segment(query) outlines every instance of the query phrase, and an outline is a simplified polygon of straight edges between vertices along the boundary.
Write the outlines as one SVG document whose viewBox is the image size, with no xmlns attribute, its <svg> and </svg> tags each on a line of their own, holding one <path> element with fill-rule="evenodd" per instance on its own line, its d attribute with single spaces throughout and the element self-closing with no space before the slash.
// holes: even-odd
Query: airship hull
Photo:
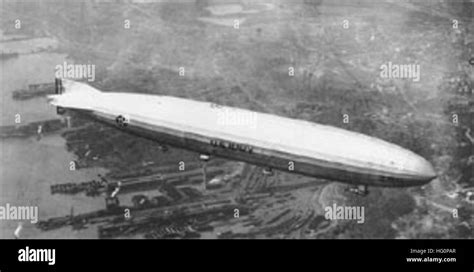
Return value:
<svg viewBox="0 0 474 272">
<path fill-rule="evenodd" d="M 436 176 L 431 164 L 420 156 L 399 146 L 365 135 L 337 128 L 294 119 L 186 99 L 173 97 L 124 93 L 104 93 L 77 82 L 68 82 L 67 87 L 71 89 L 53 97 L 53 104 L 59 107 L 82 112 L 98 120 L 123 130 L 152 140 L 204 154 L 236 160 L 293 173 L 348 183 L 390 187 L 416 186 L 428 183 Z M 222 115 L 228 113 L 253 116 L 255 123 L 239 125 L 222 122 Z"/>
</svg>

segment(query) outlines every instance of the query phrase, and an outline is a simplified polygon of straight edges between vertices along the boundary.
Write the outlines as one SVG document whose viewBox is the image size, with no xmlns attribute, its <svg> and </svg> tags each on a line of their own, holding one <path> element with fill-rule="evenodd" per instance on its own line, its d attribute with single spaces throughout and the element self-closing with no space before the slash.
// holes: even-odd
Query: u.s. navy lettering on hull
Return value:
<svg viewBox="0 0 474 272">
<path fill-rule="evenodd" d="M 49 266 L 50 265 L 54 265 L 55 263 L 55 249 L 37 249 L 29 248 L 27 245 L 25 249 L 20 249 L 18 252 L 18 261 L 21 262 L 47 262 Z"/>
<path fill-rule="evenodd" d="M 251 146 L 243 144 L 234 143 L 232 142 L 219 140 L 215 139 L 211 139 L 210 142 L 211 145 L 227 149 L 229 149 L 241 151 L 249 153 L 252 153 L 253 148 Z"/>
</svg>

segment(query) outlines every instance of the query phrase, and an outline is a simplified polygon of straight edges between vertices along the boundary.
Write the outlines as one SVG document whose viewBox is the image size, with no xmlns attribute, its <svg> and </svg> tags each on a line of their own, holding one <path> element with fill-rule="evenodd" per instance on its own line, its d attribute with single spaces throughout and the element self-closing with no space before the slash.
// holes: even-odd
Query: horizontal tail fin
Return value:
<svg viewBox="0 0 474 272">
<path fill-rule="evenodd" d="M 65 108 L 82 109 L 88 110 L 92 109 L 97 102 L 100 97 L 102 92 L 84 83 L 78 82 L 72 80 L 55 78 L 55 94 L 48 96 L 49 103 L 57 107 Z"/>
</svg>

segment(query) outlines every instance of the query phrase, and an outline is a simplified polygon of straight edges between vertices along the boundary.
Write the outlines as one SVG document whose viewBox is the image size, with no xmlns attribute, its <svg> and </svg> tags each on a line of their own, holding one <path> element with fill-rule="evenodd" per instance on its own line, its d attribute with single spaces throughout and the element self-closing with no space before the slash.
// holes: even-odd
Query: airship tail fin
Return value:
<svg viewBox="0 0 474 272">
<path fill-rule="evenodd" d="M 65 79 L 60 79 L 56 78 L 55 83 L 55 94 L 48 96 L 49 103 L 57 107 L 58 114 L 62 114 L 65 108 L 91 110 L 95 104 L 99 101 L 102 94 L 102 92 L 86 84 L 81 83 L 76 81 Z"/>
</svg>

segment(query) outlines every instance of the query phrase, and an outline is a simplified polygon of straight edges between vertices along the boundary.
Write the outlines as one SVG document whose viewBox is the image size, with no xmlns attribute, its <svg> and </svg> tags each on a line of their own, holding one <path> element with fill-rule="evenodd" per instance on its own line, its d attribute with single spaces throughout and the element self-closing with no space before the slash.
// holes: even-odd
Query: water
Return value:
<svg viewBox="0 0 474 272">
<path fill-rule="evenodd" d="M 0 79 L 2 106 L 1 125 L 15 125 L 15 115 L 20 114 L 21 120 L 21 124 L 26 124 L 31 122 L 57 118 L 54 107 L 48 105 L 45 98 L 41 98 L 22 101 L 16 101 L 12 99 L 12 91 L 19 89 L 27 89 L 29 84 L 52 82 L 54 78 L 55 65 L 61 63 L 65 58 L 63 54 L 49 53 L 39 53 L 33 54 L 21 55 L 17 58 L 2 61 L 2 70 L 3 75 Z"/>
<path fill-rule="evenodd" d="M 99 173 L 104 174 L 105 169 L 88 169 L 73 171 L 69 170 L 69 163 L 76 158 L 65 149 L 65 140 L 59 135 L 50 135 L 38 141 L 35 136 L 27 139 L 8 139 L 0 140 L 1 147 L 0 152 L 1 157 L 0 170 L 0 205 L 4 206 L 8 203 L 20 206 L 38 206 L 38 220 L 44 220 L 51 217 L 68 215 L 74 206 L 75 213 L 80 213 L 104 208 L 104 198 L 87 198 L 83 196 L 63 196 L 50 194 L 50 184 L 85 181 L 95 178 Z M 65 54 L 43 52 L 41 53 L 25 54 L 18 57 L 2 61 L 2 75 L 0 79 L 2 106 L 1 125 L 15 125 L 15 114 L 20 114 L 22 125 L 32 122 L 58 118 L 55 112 L 55 108 L 47 104 L 45 98 L 40 98 L 23 101 L 16 101 L 12 99 L 12 92 L 17 89 L 28 88 L 28 84 L 51 82 L 54 78 L 55 65 L 63 63 L 66 59 Z M 24 221 L 21 233 L 21 238 L 33 238 L 96 237 L 96 232 L 90 229 L 79 232 L 72 231 L 68 228 L 47 232 L 41 232 L 28 221 Z M 0 238 L 13 238 L 13 231 L 17 228 L 19 221 L 0 220 Z M 9 41 L 7 46 L 14 46 L 14 43 L 19 43 L 22 51 L 28 51 L 27 42 L 23 41 Z M 31 49 L 35 51 L 37 39 L 30 39 Z M 56 44 L 49 40 L 46 44 Z"/>
</svg>

